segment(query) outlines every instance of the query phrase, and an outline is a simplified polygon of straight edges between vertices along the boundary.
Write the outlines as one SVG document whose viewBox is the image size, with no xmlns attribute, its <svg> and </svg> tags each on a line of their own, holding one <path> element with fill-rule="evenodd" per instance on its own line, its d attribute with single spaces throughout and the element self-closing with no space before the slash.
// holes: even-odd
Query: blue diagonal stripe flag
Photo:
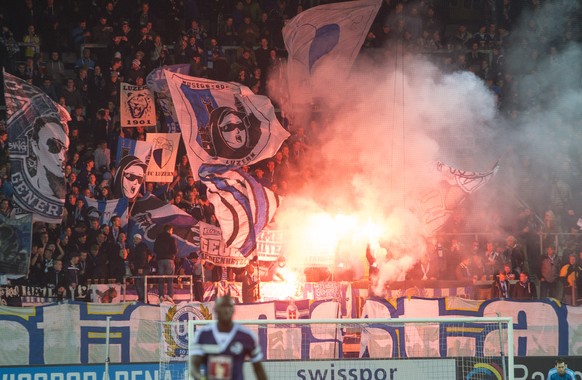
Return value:
<svg viewBox="0 0 582 380">
<path fill-rule="evenodd" d="M 320 68 L 322 72 L 333 73 L 334 78 L 338 79 L 347 77 L 378 11 L 381 5 L 381 0 L 358 0 L 327 4 L 314 7 L 298 14 L 283 28 L 283 38 L 289 55 L 287 70 L 290 96 L 293 103 L 310 102 L 315 88 L 312 81 Z M 334 70 L 328 72 L 324 67 Z M 321 90 L 328 91 L 327 87 Z"/>
<path fill-rule="evenodd" d="M 231 166 L 203 164 L 200 168 L 199 173 L 200 178 L 208 188 L 208 198 L 215 208 L 215 214 L 220 224 L 226 246 L 238 249 L 246 258 L 256 247 L 256 237 L 271 220 L 280 204 L 280 197 L 260 184 L 251 176 L 240 168 Z"/>
<path fill-rule="evenodd" d="M 88 216 L 94 216 L 100 218 L 100 224 L 108 224 L 112 216 L 116 215 L 120 217 L 123 228 L 128 224 L 128 198 L 123 198 L 111 200 L 97 200 L 92 198 L 84 197 L 87 210 Z"/>
</svg>

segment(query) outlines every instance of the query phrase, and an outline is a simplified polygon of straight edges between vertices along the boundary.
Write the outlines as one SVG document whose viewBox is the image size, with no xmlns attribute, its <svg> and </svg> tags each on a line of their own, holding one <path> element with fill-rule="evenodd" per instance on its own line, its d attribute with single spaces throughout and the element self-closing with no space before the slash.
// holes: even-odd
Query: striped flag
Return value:
<svg viewBox="0 0 582 380">
<path fill-rule="evenodd" d="M 255 179 L 240 168 L 217 165 L 201 165 L 199 175 L 202 181 L 208 188 L 208 198 L 215 208 L 215 214 L 220 224 L 226 247 L 236 248 L 246 257 L 255 250 L 257 244 L 256 237 L 272 219 L 280 203 L 280 198 L 269 189 L 262 186 Z"/>
<path fill-rule="evenodd" d="M 123 198 L 111 200 L 98 200 L 86 197 L 84 198 L 87 209 L 87 214 L 95 213 L 97 217 L 99 217 L 101 225 L 108 224 L 112 216 L 119 216 L 123 227 L 125 227 L 128 223 L 128 198 Z"/>
<path fill-rule="evenodd" d="M 283 38 L 289 55 L 287 68 L 289 91 L 293 103 L 311 102 L 314 90 L 312 79 L 317 75 L 318 69 L 322 72 L 327 68 L 333 68 L 334 78 L 339 79 L 347 76 L 360 50 L 377 13 L 381 5 L 381 0 L 361 0 L 327 4 L 317 6 L 300 13 L 292 19 L 283 29 Z M 325 86 L 321 91 L 329 91 L 329 87 Z"/>
</svg>

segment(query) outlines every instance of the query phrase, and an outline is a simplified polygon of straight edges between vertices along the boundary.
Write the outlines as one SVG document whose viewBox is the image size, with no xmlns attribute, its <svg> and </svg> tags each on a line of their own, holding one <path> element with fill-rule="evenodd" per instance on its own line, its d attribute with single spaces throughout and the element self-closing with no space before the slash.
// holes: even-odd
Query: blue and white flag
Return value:
<svg viewBox="0 0 582 380">
<path fill-rule="evenodd" d="M 9 278 L 27 276 L 29 271 L 30 256 L 32 241 L 32 214 L 28 214 L 19 218 L 6 218 L 0 215 L 0 274 L 10 275 Z"/>
<path fill-rule="evenodd" d="M 6 73 L 4 77 L 4 87 L 7 115 L 7 127 L 9 139 L 9 148 L 11 179 L 14 190 L 14 198 L 19 214 L 32 213 L 36 222 L 60 223 L 62 220 L 66 190 L 64 176 L 64 171 L 69 143 L 67 121 L 71 119 L 66 110 L 54 102 L 44 92 L 21 79 Z"/>
<path fill-rule="evenodd" d="M 151 182 L 168 183 L 174 181 L 174 173 L 180 138 L 180 133 L 147 133 L 146 137 L 146 141 L 152 143 L 152 153 L 146 175 L 147 180 Z"/>
<path fill-rule="evenodd" d="M 346 78 L 360 50 L 377 13 L 381 5 L 381 0 L 357 0 L 316 6 L 298 14 L 283 29 L 283 37 L 288 53 L 288 84 L 292 103 L 310 103 L 315 90 L 312 80 L 317 74 L 319 70 L 333 69 L 334 79 Z M 327 85 L 321 92 L 330 91 Z"/>
<path fill-rule="evenodd" d="M 164 73 L 165 70 L 186 75 L 189 73 L 190 65 L 188 64 L 180 64 L 176 65 L 166 66 L 155 69 L 147 76 L 146 81 L 149 88 L 154 92 L 155 100 L 159 106 L 164 116 L 164 121 L 168 132 L 173 133 L 180 132 L 180 128 L 172 99 L 169 92 L 169 88 Z"/>
<path fill-rule="evenodd" d="M 257 242 L 257 236 L 267 225 L 272 219 L 281 202 L 279 196 L 260 184 L 250 175 L 246 173 L 240 168 L 217 165 L 202 165 L 199 172 L 199 176 L 208 189 L 208 198 L 215 208 L 215 214 L 219 222 L 226 247 L 238 249 L 245 258 L 256 249 Z"/>
<path fill-rule="evenodd" d="M 120 198 L 124 197 L 133 202 L 139 194 L 143 183 L 146 179 L 146 173 L 151 154 L 153 144 L 150 142 L 140 141 L 124 138 L 119 138 L 117 150 L 117 168 L 113 183 L 113 197 Z"/>
<path fill-rule="evenodd" d="M 153 252 L 153 246 L 156 238 L 164 230 L 164 225 L 168 224 L 172 225 L 174 229 L 173 236 L 177 241 L 178 247 L 178 257 L 186 257 L 193 252 L 199 252 L 200 244 L 198 221 L 185 211 L 150 194 L 139 199 L 134 203 L 129 220 L 128 236 L 132 236 L 137 233 L 143 236 L 143 240 Z"/>
<path fill-rule="evenodd" d="M 91 198 L 85 197 L 85 206 L 87 209 L 87 214 L 91 217 L 99 217 L 101 225 L 108 224 L 112 216 L 119 216 L 121 221 L 122 227 L 125 227 L 128 223 L 128 198 L 123 198 L 111 200 L 98 200 Z"/>
<path fill-rule="evenodd" d="M 491 181 L 499 169 L 499 165 L 497 162 L 490 171 L 484 172 L 472 172 L 453 168 L 441 162 L 436 162 L 434 167 L 435 171 L 439 173 L 439 180 L 435 186 L 431 186 L 419 194 L 414 208 L 417 215 L 420 219 L 423 226 L 425 235 L 432 236 L 442 228 L 458 206 L 469 196 Z"/>
<path fill-rule="evenodd" d="M 237 166 L 249 165 L 273 156 L 289 134 L 282 126 L 276 117 L 273 105 L 267 97 L 254 94 L 249 88 L 236 83 L 219 82 L 201 78 L 196 78 L 165 71 L 166 76 L 176 111 L 182 130 L 182 134 L 193 173 L 197 173 L 201 163 Z"/>
</svg>

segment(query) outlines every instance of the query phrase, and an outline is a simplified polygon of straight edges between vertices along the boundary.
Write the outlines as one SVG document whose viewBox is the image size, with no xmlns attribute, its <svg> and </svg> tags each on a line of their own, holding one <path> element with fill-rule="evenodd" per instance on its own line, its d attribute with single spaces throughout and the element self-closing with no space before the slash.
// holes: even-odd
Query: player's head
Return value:
<svg viewBox="0 0 582 380">
<path fill-rule="evenodd" d="M 217 299 L 215 303 L 215 311 L 216 317 L 219 323 L 229 322 L 233 320 L 232 319 L 234 312 L 234 300 L 228 294 Z"/>
<path fill-rule="evenodd" d="M 564 375 L 566 371 L 567 366 L 564 359 L 562 358 L 557 358 L 556 361 L 555 367 L 559 375 Z"/>
</svg>

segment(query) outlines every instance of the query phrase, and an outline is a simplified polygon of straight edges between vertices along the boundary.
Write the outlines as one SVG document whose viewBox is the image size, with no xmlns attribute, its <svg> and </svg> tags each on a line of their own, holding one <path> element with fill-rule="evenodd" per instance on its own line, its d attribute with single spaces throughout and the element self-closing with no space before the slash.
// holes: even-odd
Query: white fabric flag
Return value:
<svg viewBox="0 0 582 380">
<path fill-rule="evenodd" d="M 276 117 L 273 105 L 267 97 L 253 94 L 250 89 L 237 83 L 213 81 L 165 71 L 166 77 L 181 129 L 183 138 L 193 173 L 198 173 L 198 169 L 202 163 L 240 166 L 249 165 L 273 156 L 289 134 L 282 126 Z"/>
<path fill-rule="evenodd" d="M 360 0 L 321 5 L 307 10 L 298 14 L 283 28 L 283 38 L 289 55 L 287 68 L 289 91 L 292 103 L 309 103 L 316 92 L 313 86 L 313 80 L 319 69 L 333 69 L 334 78 L 339 79 L 347 76 L 358 54 L 377 13 L 381 5 L 381 0 Z M 327 86 L 321 91 L 330 91 Z"/>
<path fill-rule="evenodd" d="M 152 152 L 148 167 L 146 174 L 146 178 L 150 182 L 168 183 L 174 181 L 174 172 L 180 137 L 180 133 L 148 133 L 146 136 L 146 141 L 152 144 Z"/>
</svg>

